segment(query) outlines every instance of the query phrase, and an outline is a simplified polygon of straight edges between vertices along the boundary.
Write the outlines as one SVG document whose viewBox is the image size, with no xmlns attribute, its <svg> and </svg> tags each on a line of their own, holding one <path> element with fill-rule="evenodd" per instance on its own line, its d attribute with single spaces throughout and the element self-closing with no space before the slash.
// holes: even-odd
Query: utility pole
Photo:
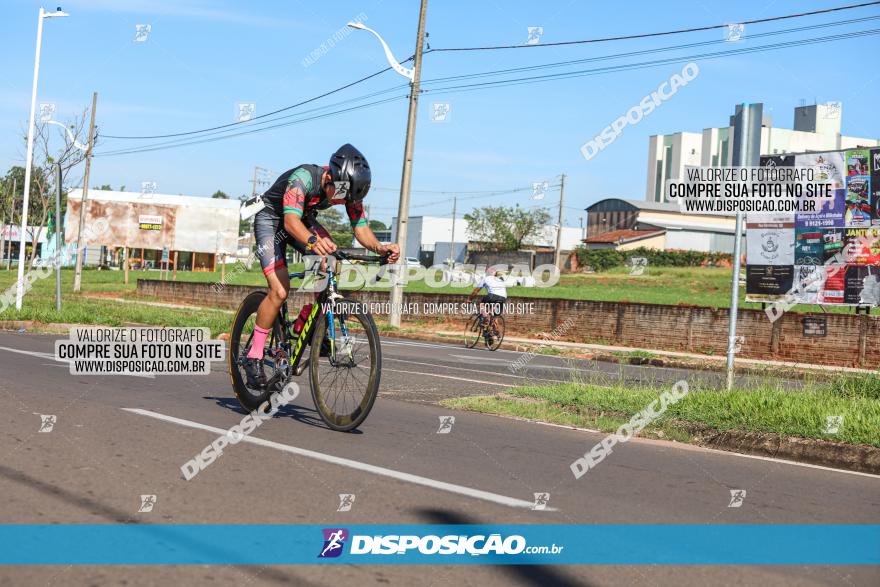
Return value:
<svg viewBox="0 0 880 587">
<path fill-rule="evenodd" d="M 454 268 L 456 256 L 455 253 L 455 230 L 456 218 L 457 196 L 454 196 L 453 202 L 452 221 L 451 253 L 451 260 L 450 269 Z"/>
<path fill-rule="evenodd" d="M 561 253 L 561 245 L 562 229 L 564 209 L 563 205 L 564 203 L 564 194 L 565 176 L 564 172 L 561 176 L 559 205 L 558 224 L 554 262 L 557 268 L 561 271 L 560 263 Z"/>
<path fill-rule="evenodd" d="M 93 96 L 89 130 L 89 139 L 86 157 L 79 220 L 78 224 L 76 262 L 75 267 L 74 285 L 73 290 L 78 293 L 81 289 L 81 280 L 83 257 L 85 252 L 86 244 L 83 240 L 83 236 L 90 175 L 90 166 L 95 139 L 95 120 L 96 112 L 97 92 L 93 92 Z"/>
<path fill-rule="evenodd" d="M 760 162 L 760 147 L 761 127 L 763 115 L 763 103 L 750 104 L 744 103 L 736 106 L 734 128 L 733 151 L 733 167 L 757 167 Z M 736 348 L 736 338 L 738 302 L 739 277 L 741 261 L 741 236 L 743 220 L 743 212 L 736 212 L 733 270 L 729 316 L 729 331 L 727 355 L 727 391 L 731 390 L 734 382 L 734 363 Z"/>
<path fill-rule="evenodd" d="M 267 182 L 258 178 L 260 172 L 267 173 L 269 172 L 269 170 L 255 165 L 253 177 L 251 181 L 252 185 L 252 197 L 257 196 L 257 185 L 259 185 Z"/>
<path fill-rule="evenodd" d="M 420 91 L 420 80 L 426 16 L 427 0 L 421 0 L 414 61 L 413 78 L 411 86 L 404 159 L 402 173 L 401 187 L 396 228 L 397 241 L 400 247 L 400 257 L 405 263 L 412 168 L 412 164 L 417 117 L 418 100 Z M 394 327 L 400 327 L 401 321 L 400 307 L 403 293 L 401 286 L 396 279 L 391 289 L 390 297 L 391 307 L 389 317 L 389 324 Z"/>
</svg>

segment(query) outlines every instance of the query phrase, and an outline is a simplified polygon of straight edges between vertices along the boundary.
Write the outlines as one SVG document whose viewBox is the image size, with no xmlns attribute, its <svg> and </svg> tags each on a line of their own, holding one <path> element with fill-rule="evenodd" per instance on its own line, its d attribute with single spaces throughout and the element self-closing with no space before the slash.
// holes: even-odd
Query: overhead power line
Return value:
<svg viewBox="0 0 880 587">
<path fill-rule="evenodd" d="M 312 102 L 339 92 L 356 85 L 362 83 L 391 69 L 391 67 L 387 67 L 383 69 L 366 76 L 313 97 L 278 109 L 262 115 L 256 116 L 248 120 L 235 122 L 197 130 L 157 135 L 128 136 L 118 135 L 102 135 L 102 138 L 123 139 L 151 139 L 175 137 L 195 134 L 237 126 L 275 115 Z"/>
<path fill-rule="evenodd" d="M 578 40 L 531 44 L 446 48 L 432 48 L 429 52 L 452 52 L 534 48 L 586 44 L 656 37 L 721 29 L 728 27 L 728 23 L 720 24 L 666 31 Z M 858 4 L 842 6 L 825 9 L 764 18 L 741 21 L 735 24 L 750 25 L 831 13 L 877 5 L 880 1 L 876 1 Z"/>
<path fill-rule="evenodd" d="M 255 117 L 246 121 L 240 121 L 193 130 L 155 135 L 112 135 L 102 134 L 102 139 L 143 140 L 187 136 L 225 129 L 231 129 L 244 125 L 251 126 L 255 120 L 262 120 L 318 100 L 362 83 L 391 69 L 387 67 L 376 72 L 318 95 Z M 426 50 L 425 53 L 458 51 L 468 51 L 515 48 L 540 47 L 594 43 L 662 36 L 725 28 L 727 23 L 708 26 L 640 34 L 540 44 L 536 45 L 513 45 L 484 47 L 438 48 Z M 744 21 L 739 24 L 756 24 L 856 9 L 880 4 L 880 1 L 875 1 L 826 9 Z M 412 61 L 413 55 L 402 62 Z"/>
<path fill-rule="evenodd" d="M 502 87 L 535 83 L 578 77 L 633 70 L 691 61 L 702 59 L 706 60 L 735 55 L 775 50 L 839 40 L 846 40 L 858 37 L 880 34 L 880 29 L 870 29 L 868 30 L 787 42 L 782 43 L 722 51 L 711 53 L 703 53 L 657 60 L 567 72 L 476 83 L 437 87 L 424 90 L 426 92 L 474 91 L 494 87 Z M 483 75 L 490 76 L 495 72 L 487 72 Z"/>
</svg>

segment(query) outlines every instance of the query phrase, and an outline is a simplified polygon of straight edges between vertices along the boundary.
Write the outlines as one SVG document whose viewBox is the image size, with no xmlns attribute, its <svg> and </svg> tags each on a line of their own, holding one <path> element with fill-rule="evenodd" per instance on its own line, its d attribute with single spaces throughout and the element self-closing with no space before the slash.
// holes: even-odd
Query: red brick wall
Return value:
<svg viewBox="0 0 880 587">
<path fill-rule="evenodd" d="M 549 332 L 570 318 L 574 318 L 574 326 L 559 336 L 558 340 L 606 344 L 664 350 L 687 351 L 708 354 L 725 354 L 727 346 L 728 310 L 705 307 L 555 299 L 551 298 L 511 298 L 511 303 L 533 303 L 531 314 L 505 315 L 509 334 L 536 337 L 541 332 Z M 774 323 L 761 310 L 740 310 L 738 314 L 738 334 L 744 338 L 740 357 L 880 369 L 880 317 L 848 314 L 816 314 L 827 319 L 827 337 L 803 337 L 802 318 L 810 314 L 787 312 Z M 174 302 L 220 308 L 235 309 L 246 295 L 258 287 L 229 285 L 218 287 L 214 284 L 137 279 L 137 294 Z M 466 295 L 404 293 L 404 304 L 422 304 L 466 301 Z M 405 321 L 416 320 L 450 329 L 463 328 L 465 316 L 404 316 Z M 383 303 L 388 301 L 388 292 L 356 292 L 351 296 L 365 302 Z M 313 299 L 313 294 L 293 292 L 291 296 L 291 310 Z"/>
</svg>

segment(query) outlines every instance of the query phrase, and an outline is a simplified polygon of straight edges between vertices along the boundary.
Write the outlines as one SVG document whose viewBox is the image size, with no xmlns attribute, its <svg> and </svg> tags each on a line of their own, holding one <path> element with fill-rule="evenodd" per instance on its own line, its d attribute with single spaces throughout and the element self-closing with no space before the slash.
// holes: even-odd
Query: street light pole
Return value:
<svg viewBox="0 0 880 587">
<path fill-rule="evenodd" d="M 736 107 L 734 127 L 733 154 L 733 167 L 755 167 L 759 165 L 760 159 L 760 146 L 763 103 L 750 104 L 745 103 Z M 741 262 L 741 236 L 743 221 L 743 212 L 736 212 L 733 269 L 729 318 L 729 325 L 726 373 L 726 387 L 729 392 L 734 385 L 739 283 L 739 277 Z"/>
<path fill-rule="evenodd" d="M 421 0 L 413 69 L 409 70 L 397 62 L 383 38 L 375 31 L 359 22 L 348 22 L 349 27 L 370 32 L 380 41 L 389 64 L 397 73 L 411 81 L 411 87 L 400 196 L 396 226 L 397 239 L 400 249 L 400 256 L 405 262 L 409 206 L 411 185 L 412 164 L 417 116 L 418 99 L 420 91 L 420 79 L 425 31 L 427 0 Z M 390 326 L 399 327 L 401 321 L 400 306 L 402 302 L 402 288 L 395 279 L 391 289 L 391 307 L 389 315 Z"/>
<path fill-rule="evenodd" d="M 405 263 L 411 185 L 412 165 L 417 117 L 418 100 L 420 91 L 420 79 L 425 27 L 427 0 L 421 0 L 412 83 L 410 97 L 404 158 L 396 229 L 397 239 L 400 249 L 400 257 Z M 389 324 L 394 327 L 400 327 L 401 321 L 400 307 L 402 303 L 403 290 L 398 280 L 394 280 L 391 291 L 390 298 L 391 305 L 389 317 Z"/>
<path fill-rule="evenodd" d="M 21 310 L 24 291 L 25 252 L 27 233 L 28 209 L 33 153 L 35 117 L 39 71 L 43 24 L 43 18 L 68 16 L 59 9 L 52 13 L 47 13 L 41 6 L 38 16 L 38 26 L 30 112 L 27 141 L 23 199 L 21 221 L 21 228 L 18 273 L 16 284 L 16 309 Z"/>
<path fill-rule="evenodd" d="M 94 91 L 90 118 L 89 137 L 87 146 L 84 175 L 77 236 L 77 246 L 75 270 L 74 285 L 73 290 L 78 293 L 81 289 L 81 279 L 83 259 L 86 243 L 83 242 L 82 236 L 84 228 L 90 176 L 90 166 L 94 144 L 94 134 L 96 112 L 97 92 Z"/>
</svg>

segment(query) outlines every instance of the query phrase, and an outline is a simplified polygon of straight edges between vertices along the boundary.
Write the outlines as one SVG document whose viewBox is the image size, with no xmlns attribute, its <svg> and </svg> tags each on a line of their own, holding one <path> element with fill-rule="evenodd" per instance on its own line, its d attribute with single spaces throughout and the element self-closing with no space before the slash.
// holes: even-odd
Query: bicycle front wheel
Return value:
<svg viewBox="0 0 880 587">
<path fill-rule="evenodd" d="M 486 347 L 492 351 L 497 350 L 500 346 L 503 340 L 505 332 L 505 323 L 503 315 L 497 315 L 487 328 L 488 333 L 489 335 L 486 340 Z"/>
<path fill-rule="evenodd" d="M 378 393 L 381 367 L 381 351 L 379 335 L 371 316 L 365 313 L 333 313 L 333 338 L 329 336 L 330 317 L 326 315 L 320 317 L 312 336 L 310 366 L 310 385 L 315 407 L 324 422 L 333 430 L 348 431 L 355 429 L 365 420 L 373 406 Z M 351 308 L 357 304 L 352 300 L 343 300 L 342 305 Z"/>
</svg>

